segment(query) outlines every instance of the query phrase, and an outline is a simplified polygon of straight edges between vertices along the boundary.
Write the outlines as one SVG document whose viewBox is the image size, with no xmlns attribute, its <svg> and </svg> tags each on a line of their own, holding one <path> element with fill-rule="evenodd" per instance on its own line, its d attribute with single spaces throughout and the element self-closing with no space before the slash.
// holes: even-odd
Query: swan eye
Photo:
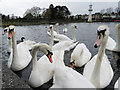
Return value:
<svg viewBox="0 0 120 90">
<path fill-rule="evenodd" d="M 47 49 L 48 53 L 47 55 L 53 55 L 53 53 L 48 50 Z"/>
<path fill-rule="evenodd" d="M 14 29 L 9 29 L 9 33 L 10 32 L 14 31 Z"/>
<path fill-rule="evenodd" d="M 97 30 L 97 33 L 100 37 L 102 33 L 103 36 L 105 36 L 105 33 L 106 29 L 102 30 L 99 30 L 101 31 Z"/>
</svg>

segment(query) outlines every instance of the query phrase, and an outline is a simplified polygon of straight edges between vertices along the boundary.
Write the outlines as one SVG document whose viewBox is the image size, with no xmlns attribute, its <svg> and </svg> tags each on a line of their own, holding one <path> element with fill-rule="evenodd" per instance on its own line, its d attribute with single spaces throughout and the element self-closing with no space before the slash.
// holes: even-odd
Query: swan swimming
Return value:
<svg viewBox="0 0 120 90">
<path fill-rule="evenodd" d="M 24 45 L 25 43 L 28 47 L 30 51 L 32 46 L 33 45 L 37 42 L 29 40 L 25 40 L 25 37 L 21 37 L 21 40 L 18 40 L 16 41 L 17 43 L 18 44 L 22 42 L 24 42 Z M 10 54 L 12 49 L 12 38 L 8 38 L 9 42 L 8 40 L 8 44 L 7 53 Z M 9 32 L 9 27 L 6 27 L 4 30 L 3 36 L 4 35 L 8 32 Z"/>
<path fill-rule="evenodd" d="M 120 24 L 117 24 L 116 27 L 116 34 L 115 32 L 116 36 L 116 42 L 110 37 L 108 37 L 107 46 L 106 44 L 106 49 L 111 51 L 120 52 Z"/>
<path fill-rule="evenodd" d="M 23 43 L 25 42 L 21 42 L 21 43 L 17 45 L 16 42 L 16 33 L 15 26 L 14 25 L 10 25 L 9 28 L 9 33 L 8 31 L 9 35 L 8 33 L 8 39 L 12 38 L 12 45 L 13 49 L 11 51 L 10 56 L 8 60 L 8 67 L 12 69 L 14 71 L 18 71 L 24 69 L 30 62 L 32 57 L 30 53 L 26 44 Z"/>
<path fill-rule="evenodd" d="M 109 27 L 105 25 L 102 25 L 98 27 L 97 34 L 97 40 L 95 42 L 94 46 L 96 49 L 99 45 L 100 47 L 98 51 L 98 54 L 93 57 L 85 66 L 83 74 L 88 80 L 90 80 L 93 85 L 97 88 L 104 88 L 109 85 L 113 77 L 113 71 L 109 61 L 106 55 L 105 54 L 105 50 L 109 34 Z"/>
<path fill-rule="evenodd" d="M 73 51 L 71 55 L 70 62 L 72 65 L 71 67 L 77 66 L 75 67 L 81 67 L 87 63 L 90 59 L 92 54 L 91 54 L 89 50 L 84 43 L 80 43 L 82 44 L 78 44 Z"/>
<path fill-rule="evenodd" d="M 33 87 L 37 87 L 41 85 L 50 80 L 52 76 L 49 75 L 52 75 L 52 72 L 49 71 L 52 66 L 53 68 L 52 64 L 53 60 L 52 62 L 52 55 L 53 55 L 51 47 L 46 44 L 42 43 L 34 45 L 34 47 L 32 49 L 32 59 L 33 65 L 31 73 L 29 79 L 29 84 Z M 42 56 L 38 61 L 37 58 L 37 53 L 39 51 L 41 51 L 46 55 Z M 41 61 L 42 59 L 42 63 Z"/>
</svg>

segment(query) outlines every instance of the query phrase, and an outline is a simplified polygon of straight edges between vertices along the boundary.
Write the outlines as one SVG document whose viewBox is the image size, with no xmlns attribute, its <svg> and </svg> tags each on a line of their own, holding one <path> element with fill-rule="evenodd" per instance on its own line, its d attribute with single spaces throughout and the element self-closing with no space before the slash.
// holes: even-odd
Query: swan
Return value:
<svg viewBox="0 0 120 90">
<path fill-rule="evenodd" d="M 30 74 L 29 80 L 29 84 L 33 87 L 38 87 L 49 81 L 51 78 L 52 80 L 53 74 L 54 76 L 53 72 L 55 65 L 56 62 L 59 62 L 55 60 L 58 60 L 58 58 L 63 58 L 64 54 L 64 50 L 65 46 L 64 48 L 62 47 L 58 47 L 57 49 L 53 50 L 53 46 L 54 48 L 53 44 L 53 40 L 54 34 L 53 36 L 54 32 L 53 34 L 53 29 L 51 29 L 51 40 L 49 45 L 52 49 L 53 54 L 52 58 L 53 62 L 51 63 L 49 63 L 49 61 L 47 57 L 45 56 L 47 55 L 43 55 L 36 63 L 37 63 L 37 66 L 33 65 L 33 69 L 34 67 L 39 68 L 39 71 L 33 72 L 32 70 L 33 73 Z M 47 73 L 46 77 L 45 75 L 44 72 L 45 73 Z M 38 76 L 36 76 L 36 73 L 37 73 Z M 66 49 L 68 47 L 67 45 Z M 65 63 L 63 62 L 62 62 L 63 64 Z M 44 66 L 44 70 L 43 68 Z"/>
<path fill-rule="evenodd" d="M 16 34 L 15 27 L 14 25 L 10 25 L 9 28 L 9 32 L 8 37 L 9 39 L 12 38 L 12 46 L 13 48 L 11 52 L 10 56 L 8 60 L 8 68 L 10 68 L 14 71 L 18 71 L 24 69 L 30 62 L 32 57 L 30 53 L 26 44 L 23 43 L 25 42 L 21 42 L 21 43 L 17 45 L 16 42 L 16 36 L 15 38 Z"/>
<path fill-rule="evenodd" d="M 74 63 L 73 65 L 75 65 L 77 67 L 81 67 L 87 63 L 90 59 L 91 58 L 91 54 L 89 50 L 84 43 L 80 43 L 82 44 L 78 44 L 73 51 L 71 55 L 71 59 L 70 60 L 71 64 Z M 73 66 L 72 65 L 72 67 L 73 67 Z"/>
<path fill-rule="evenodd" d="M 50 68 L 53 67 L 52 64 L 52 54 L 50 46 L 49 46 L 46 44 L 41 43 L 39 44 L 34 45 L 34 47 L 32 49 L 32 60 L 33 64 L 31 73 L 29 79 L 29 85 L 31 85 L 33 87 L 37 87 L 41 85 L 50 80 L 52 76 L 51 77 L 52 73 L 53 72 L 48 71 L 53 69 Z M 42 56 L 41 60 L 39 60 L 41 59 L 37 60 L 37 51 L 41 51 L 46 55 Z M 41 62 L 42 59 L 42 64 Z"/>
<path fill-rule="evenodd" d="M 98 54 L 93 57 L 85 66 L 83 73 L 84 76 L 89 80 L 90 80 L 93 85 L 97 88 L 103 88 L 107 86 L 108 86 L 111 81 L 113 77 L 113 71 L 109 61 L 106 55 L 105 54 L 105 50 L 109 34 L 109 27 L 105 25 L 102 25 L 98 27 L 97 36 L 97 40 L 95 42 L 94 46 L 96 49 L 99 45 L 100 47 L 98 51 Z"/>
<path fill-rule="evenodd" d="M 47 33 L 50 37 L 51 35 L 51 30 L 53 27 L 53 25 L 48 26 L 50 27 L 48 32 Z M 57 32 L 53 30 L 54 35 L 55 35 L 59 34 Z"/>
<path fill-rule="evenodd" d="M 110 37 L 108 37 L 107 46 L 106 44 L 106 49 L 111 51 L 120 52 L 120 24 L 117 24 L 116 27 L 116 42 Z"/>
<path fill-rule="evenodd" d="M 37 43 L 34 41 L 29 40 L 25 40 L 25 37 L 21 37 L 21 40 L 18 40 L 16 41 L 17 43 L 18 44 L 22 42 L 24 42 L 24 45 L 25 43 L 28 47 L 30 51 L 32 46 L 33 45 Z M 7 53 L 10 54 L 12 49 L 12 38 L 8 38 L 8 44 Z M 8 32 L 9 32 L 9 27 L 6 27 L 4 30 L 3 36 L 4 35 Z"/>
<path fill-rule="evenodd" d="M 118 90 L 120 90 L 120 85 L 118 85 L 119 83 L 117 82 L 120 82 L 120 76 L 119 78 L 116 82 L 114 86 L 114 88 L 118 88 Z"/>
<path fill-rule="evenodd" d="M 49 90 L 51 90 L 53 88 L 92 88 L 94 90 L 95 89 L 94 84 L 93 86 L 89 80 L 88 80 L 82 75 L 76 71 L 71 68 L 70 68 L 66 66 L 60 66 L 58 67 L 57 65 L 54 71 L 54 82 L 52 88 L 51 86 Z"/>
<path fill-rule="evenodd" d="M 63 32 L 66 33 L 67 33 L 67 31 L 66 24 L 64 24 Z"/>
<path fill-rule="evenodd" d="M 59 42 L 68 40 L 72 40 L 70 38 L 65 35 L 61 34 L 56 34 L 58 35 L 54 35 L 54 38 L 59 40 Z M 74 29 L 77 29 L 77 26 L 76 25 L 72 25 L 71 29 L 72 27 L 72 39 L 75 43 L 76 39 L 74 33 Z"/>
</svg>

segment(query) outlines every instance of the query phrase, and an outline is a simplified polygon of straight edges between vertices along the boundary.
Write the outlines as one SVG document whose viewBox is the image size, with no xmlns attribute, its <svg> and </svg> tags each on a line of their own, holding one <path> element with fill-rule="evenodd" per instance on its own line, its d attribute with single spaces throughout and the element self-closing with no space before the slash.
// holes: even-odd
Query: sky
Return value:
<svg viewBox="0 0 120 90">
<path fill-rule="evenodd" d="M 33 6 L 37 6 L 41 8 L 48 8 L 50 4 L 53 4 L 55 6 L 59 5 L 62 6 L 64 5 L 67 6 L 70 11 L 72 15 L 83 14 L 88 14 L 89 3 L 90 4 L 94 5 L 93 6 L 93 12 L 91 13 L 99 12 L 100 10 L 110 8 L 110 7 L 114 9 L 118 6 L 118 1 L 120 0 L 0 0 L 0 13 L 7 15 L 10 14 L 14 14 L 14 15 L 23 17 L 23 15 L 27 9 L 29 9 L 33 7 Z"/>
</svg>

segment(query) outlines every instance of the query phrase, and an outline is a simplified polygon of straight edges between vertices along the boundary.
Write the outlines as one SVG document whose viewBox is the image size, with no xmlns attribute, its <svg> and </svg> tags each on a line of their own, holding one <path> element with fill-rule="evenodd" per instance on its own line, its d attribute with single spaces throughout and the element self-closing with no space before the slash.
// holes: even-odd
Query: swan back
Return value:
<svg viewBox="0 0 120 90">
<path fill-rule="evenodd" d="M 71 55 L 70 63 L 71 62 L 73 62 L 75 60 L 74 64 L 75 62 L 75 66 L 80 67 L 87 63 L 90 59 L 91 57 L 91 53 L 90 52 L 84 43 L 80 43 L 82 44 L 78 44 L 73 51 Z"/>
</svg>

